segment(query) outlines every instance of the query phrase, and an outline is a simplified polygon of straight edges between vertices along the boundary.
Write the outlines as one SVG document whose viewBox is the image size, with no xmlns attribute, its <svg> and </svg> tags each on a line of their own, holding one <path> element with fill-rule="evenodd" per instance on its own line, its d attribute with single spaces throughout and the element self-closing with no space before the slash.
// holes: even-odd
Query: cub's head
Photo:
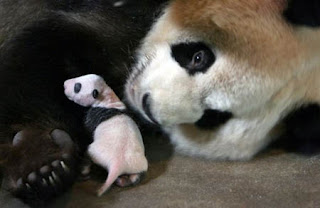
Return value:
<svg viewBox="0 0 320 208">
<path fill-rule="evenodd" d="M 65 94 L 68 98 L 68 99 L 73 101 L 80 105 L 88 107 L 94 104 L 101 93 L 101 92 L 105 90 L 106 86 L 105 82 L 102 77 L 99 76 L 94 74 L 90 74 L 88 75 L 82 76 L 75 78 L 67 80 L 64 83 L 64 89 Z"/>
<path fill-rule="evenodd" d="M 187 123 L 198 123 L 209 112 L 212 119 L 220 119 L 215 117 L 223 116 L 223 123 L 230 118 L 239 118 L 248 119 L 270 111 L 276 111 L 279 116 L 296 105 L 311 101 L 319 102 L 312 88 L 313 79 L 309 75 L 312 71 L 319 70 L 319 58 L 314 55 L 320 51 L 319 30 L 299 27 L 289 23 L 288 18 L 294 19 L 294 11 L 288 11 L 288 2 L 284 0 L 176 0 L 171 2 L 157 21 L 143 42 L 137 56 L 139 61 L 135 66 L 126 86 L 126 94 L 131 104 L 150 121 L 165 126 L 170 126 Z M 301 89 L 301 85 L 309 85 L 307 89 Z M 310 79 L 310 83 L 305 83 L 306 79 Z"/>
</svg>

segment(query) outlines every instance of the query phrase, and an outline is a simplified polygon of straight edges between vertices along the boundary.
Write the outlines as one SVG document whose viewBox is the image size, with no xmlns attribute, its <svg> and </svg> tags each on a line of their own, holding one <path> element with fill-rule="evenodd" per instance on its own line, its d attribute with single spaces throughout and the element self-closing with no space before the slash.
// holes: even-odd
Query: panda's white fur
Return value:
<svg viewBox="0 0 320 208">
<path fill-rule="evenodd" d="M 273 139 L 279 122 L 292 110 L 306 103 L 320 103 L 320 29 L 301 27 L 294 27 L 288 24 L 282 16 L 282 12 L 286 7 L 286 1 L 262 0 L 228 0 L 224 1 L 214 0 L 175 0 L 170 3 L 144 40 L 138 53 L 138 61 L 126 85 L 126 94 L 129 101 L 142 114 L 149 119 L 143 109 L 142 98 L 148 92 L 150 96 L 150 110 L 154 119 L 158 122 L 169 135 L 177 150 L 186 154 L 214 159 L 249 159 Z M 171 54 L 171 46 L 179 43 L 200 41 L 205 43 L 215 52 L 216 62 L 204 73 L 198 73 L 191 77 L 175 60 Z M 228 122 L 214 130 L 204 130 L 196 127 L 194 123 L 200 119 L 206 109 L 232 112 L 233 116 Z"/>
</svg>

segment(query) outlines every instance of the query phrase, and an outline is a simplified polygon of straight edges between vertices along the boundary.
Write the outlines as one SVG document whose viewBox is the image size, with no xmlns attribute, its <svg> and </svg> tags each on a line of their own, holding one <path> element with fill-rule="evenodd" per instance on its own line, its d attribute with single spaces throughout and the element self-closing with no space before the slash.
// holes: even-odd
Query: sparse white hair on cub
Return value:
<svg viewBox="0 0 320 208">
<path fill-rule="evenodd" d="M 88 146 L 87 154 L 94 163 L 108 170 L 108 176 L 105 182 L 97 192 L 99 197 L 108 190 L 115 181 L 120 186 L 127 186 L 136 184 L 140 182 L 141 178 L 148 168 L 148 162 L 145 156 L 145 150 L 141 134 L 138 127 L 134 121 L 122 111 L 127 108 L 120 100 L 111 88 L 107 85 L 102 77 L 94 74 L 89 74 L 64 81 L 65 94 L 69 99 L 80 105 L 93 107 L 88 112 L 86 118 L 86 126 L 93 134 L 93 142 Z M 87 175 L 90 170 L 90 164 L 82 172 Z M 121 113 L 108 116 L 112 110 Z"/>
<path fill-rule="evenodd" d="M 287 1 L 255 0 L 236 0 L 218 1 L 196 0 L 174 0 L 168 5 L 163 14 L 154 25 L 142 44 L 137 56 L 139 61 L 135 66 L 126 86 L 126 94 L 129 101 L 139 112 L 152 122 L 157 123 L 168 133 L 177 150 L 189 155 L 206 157 L 212 159 L 249 159 L 269 143 L 277 135 L 276 130 L 279 123 L 288 113 L 305 104 L 312 103 L 320 104 L 320 29 L 292 25 L 283 17 L 283 13 L 287 6 Z M 208 109 L 220 112 L 228 112 L 233 115 L 229 120 L 213 129 L 203 129 L 195 125 L 203 116 Z M 208 59 L 212 55 L 215 60 L 208 66 Z M 195 52 L 189 56 L 190 49 Z"/>
</svg>

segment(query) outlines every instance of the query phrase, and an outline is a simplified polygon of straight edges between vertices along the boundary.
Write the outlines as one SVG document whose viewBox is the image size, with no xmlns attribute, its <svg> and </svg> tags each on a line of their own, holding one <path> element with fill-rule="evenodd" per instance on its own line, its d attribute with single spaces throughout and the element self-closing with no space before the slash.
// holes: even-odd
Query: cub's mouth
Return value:
<svg viewBox="0 0 320 208">
<path fill-rule="evenodd" d="M 205 110 L 203 116 L 194 124 L 198 127 L 202 129 L 212 129 L 216 128 L 225 123 L 233 117 L 233 115 L 231 112 L 225 111 L 214 110 L 208 109 L 209 110 Z"/>
</svg>

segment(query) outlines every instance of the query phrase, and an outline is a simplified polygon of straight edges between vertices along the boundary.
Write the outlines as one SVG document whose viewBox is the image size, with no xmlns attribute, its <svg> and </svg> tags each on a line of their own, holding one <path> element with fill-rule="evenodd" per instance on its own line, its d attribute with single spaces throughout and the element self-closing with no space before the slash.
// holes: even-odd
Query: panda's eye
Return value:
<svg viewBox="0 0 320 208">
<path fill-rule="evenodd" d="M 193 55 L 192 62 L 193 67 L 197 67 L 201 65 L 203 63 L 204 53 L 203 51 L 200 51 L 198 52 Z"/>
<path fill-rule="evenodd" d="M 178 62 L 180 66 L 184 68 L 190 75 L 194 75 L 197 73 L 205 73 L 211 66 L 215 61 L 215 56 L 212 50 L 205 44 L 201 42 L 193 42 L 191 43 L 182 43 L 175 45 L 171 46 L 171 54 L 174 59 Z"/>
</svg>

